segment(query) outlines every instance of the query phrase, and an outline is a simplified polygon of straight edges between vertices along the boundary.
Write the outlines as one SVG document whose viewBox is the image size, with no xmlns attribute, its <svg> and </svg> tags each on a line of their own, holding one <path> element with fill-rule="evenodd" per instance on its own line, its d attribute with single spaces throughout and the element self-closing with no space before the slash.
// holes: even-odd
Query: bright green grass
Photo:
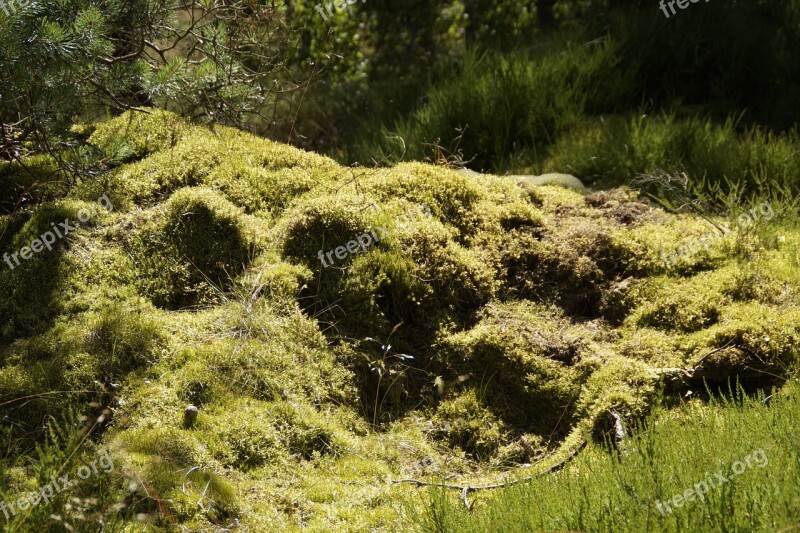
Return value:
<svg viewBox="0 0 800 533">
<path fill-rule="evenodd" d="M 422 531 L 615 531 L 790 531 L 800 528 L 800 435 L 797 422 L 800 415 L 800 390 L 795 383 L 786 386 L 765 405 L 763 397 L 688 403 L 670 411 L 658 410 L 626 445 L 621 454 L 608 451 L 600 445 L 591 445 L 563 471 L 512 487 L 480 494 L 472 512 L 468 512 L 455 491 L 444 493 L 438 488 L 421 495 L 426 501 L 416 518 Z M 709 489 L 704 502 L 696 499 L 661 515 L 655 502 L 670 499 L 710 476 L 718 487 Z M 749 469 L 745 463 L 736 466 L 739 475 L 731 475 L 733 465 L 756 452 Z M 730 481 L 722 484 L 715 475 L 719 471 Z"/>
</svg>

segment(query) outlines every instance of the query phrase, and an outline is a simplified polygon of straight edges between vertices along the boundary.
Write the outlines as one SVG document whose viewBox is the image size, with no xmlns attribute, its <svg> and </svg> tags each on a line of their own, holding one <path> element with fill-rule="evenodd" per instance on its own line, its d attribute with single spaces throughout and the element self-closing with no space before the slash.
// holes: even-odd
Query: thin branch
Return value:
<svg viewBox="0 0 800 533">
<path fill-rule="evenodd" d="M 407 479 L 395 480 L 390 483 L 395 484 L 412 484 L 418 487 L 425 486 L 442 487 L 440 488 L 455 489 L 461 491 L 462 498 L 468 510 L 472 510 L 472 504 L 467 500 L 467 496 L 470 491 L 488 490 L 507 487 L 526 482 L 538 477 L 557 472 L 563 468 L 567 463 L 573 459 L 584 449 L 587 444 L 587 440 L 583 439 L 578 447 L 570 453 L 568 457 L 556 464 L 541 472 L 512 480 L 492 484 L 482 485 L 464 485 L 444 483 L 429 482 L 415 479 Z"/>
</svg>

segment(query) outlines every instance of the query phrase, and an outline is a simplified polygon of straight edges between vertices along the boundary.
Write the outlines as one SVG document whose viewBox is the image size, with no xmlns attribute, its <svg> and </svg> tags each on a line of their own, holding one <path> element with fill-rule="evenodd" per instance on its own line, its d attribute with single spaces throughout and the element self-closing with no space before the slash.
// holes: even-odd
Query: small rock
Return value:
<svg viewBox="0 0 800 533">
<path fill-rule="evenodd" d="M 193 426 L 197 418 L 199 410 L 195 405 L 190 405 L 185 408 L 184 415 L 184 426 L 188 428 Z"/>
</svg>

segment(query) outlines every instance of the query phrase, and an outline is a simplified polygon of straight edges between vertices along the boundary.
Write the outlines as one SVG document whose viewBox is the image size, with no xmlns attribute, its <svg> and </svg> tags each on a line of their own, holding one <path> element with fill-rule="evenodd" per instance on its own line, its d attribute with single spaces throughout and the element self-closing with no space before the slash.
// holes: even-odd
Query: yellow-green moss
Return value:
<svg viewBox="0 0 800 533">
<path fill-rule="evenodd" d="M 232 281 L 251 261 L 257 250 L 259 222 L 246 215 L 238 208 L 209 188 L 187 188 L 176 192 L 164 206 L 155 212 L 152 220 L 130 240 L 129 246 L 140 276 L 136 285 L 158 305 L 173 308 L 183 307 L 211 301 L 230 286 Z"/>
<path fill-rule="evenodd" d="M 471 179 L 453 170 L 417 163 L 404 163 L 390 169 L 377 172 L 372 179 L 367 179 L 366 187 L 383 201 L 398 197 L 405 198 L 415 203 L 427 205 L 434 216 L 458 228 L 463 235 L 470 235 L 480 222 L 475 211 L 477 204 L 485 194 L 475 179 Z"/>
<path fill-rule="evenodd" d="M 11 202 L 5 208 L 13 208 L 17 201 L 22 199 L 23 192 L 32 195 L 40 200 L 53 200 L 62 196 L 66 191 L 64 180 L 64 173 L 60 171 L 58 163 L 55 158 L 49 155 L 42 154 L 26 157 L 23 162 L 15 161 L 0 161 L 0 198 L 5 202 Z"/>
<path fill-rule="evenodd" d="M 604 415 L 610 410 L 614 410 L 625 420 L 634 420 L 646 414 L 652 404 L 659 385 L 658 374 L 646 362 L 617 356 L 613 356 L 598 363 L 598 369 L 591 375 L 583 386 L 576 408 L 580 420 L 592 422 L 594 430 L 600 429 L 596 425 L 602 424 Z"/>
<path fill-rule="evenodd" d="M 477 460 L 486 460 L 495 454 L 507 438 L 508 428 L 477 398 L 475 389 L 471 389 L 453 398 L 444 401 L 438 406 L 432 421 L 436 432 L 435 436 L 444 440 L 451 446 L 458 446 Z"/>
<path fill-rule="evenodd" d="M 23 454 L 42 438 L 41 419 L 90 413 L 98 404 L 111 406 L 115 423 L 102 437 L 120 464 L 119 491 L 135 486 L 127 516 L 149 515 L 146 525 L 123 517 L 127 529 L 240 527 L 249 530 L 391 529 L 407 525 L 396 503 L 415 489 L 386 482 L 401 477 L 491 479 L 497 470 L 545 459 L 542 469 L 568 457 L 585 439 L 607 435 L 612 409 L 628 423 L 646 414 L 662 388 L 662 376 L 677 373 L 688 381 L 669 386 L 697 388 L 741 378 L 755 385 L 777 383 L 797 370 L 800 236 L 791 221 L 776 222 L 693 254 L 671 268 L 660 257 L 713 229 L 706 221 L 653 208 L 626 188 L 583 195 L 555 185 L 522 187 L 509 177 L 464 174 L 415 162 L 386 169 L 344 168 L 327 158 L 229 128 L 195 124 L 158 110 L 149 114 L 130 112 L 97 126 L 90 138 L 116 170 L 77 185 L 69 194 L 0 218 L 0 251 L 10 253 L 107 192 L 116 210 L 98 215 L 54 249 L 13 270 L 0 269 L 0 323 L 0 399 L 13 423 L 0 431 L 14 454 Z M 375 229 L 381 238 L 326 267 L 318 257 Z M 184 424 L 184 412 L 190 404 L 199 409 L 196 422 Z M 53 161 L 40 158 L 30 162 L 45 171 Z M 0 173 L 20 170 L 0 163 Z"/>
<path fill-rule="evenodd" d="M 107 155 L 122 160 L 141 157 L 173 146 L 188 132 L 188 124 L 173 113 L 155 109 L 130 110 L 110 121 L 97 124 L 89 138 L 89 143 L 104 151 Z"/>
<path fill-rule="evenodd" d="M 800 340 L 800 313 L 796 306 L 782 307 L 752 302 L 748 303 L 734 302 L 721 309 L 719 319 L 714 326 L 693 335 L 686 342 L 686 347 L 694 352 L 696 362 L 703 358 L 703 368 L 718 376 L 751 376 L 758 375 L 767 381 L 786 374 L 796 367 L 798 360 L 797 347 Z M 719 349 L 718 352 L 706 358 L 706 354 Z"/>
<path fill-rule="evenodd" d="M 429 335 L 440 320 L 464 320 L 469 313 L 491 298 L 494 290 L 490 272 L 475 253 L 453 242 L 455 231 L 434 218 L 420 213 L 409 204 L 407 213 L 397 203 L 384 211 L 374 209 L 370 196 L 340 195 L 308 198 L 286 216 L 278 231 L 282 237 L 284 254 L 316 272 L 312 283 L 305 294 L 314 301 L 313 309 L 326 311 L 324 319 L 337 322 L 339 327 L 352 336 L 385 336 L 393 325 L 403 322 L 410 335 L 422 333 Z M 362 236 L 364 244 L 342 259 L 325 255 L 356 240 Z"/>
<path fill-rule="evenodd" d="M 454 334 L 442 341 L 438 358 L 444 366 L 461 375 L 471 375 L 469 385 L 480 389 L 488 405 L 504 420 L 520 429 L 549 433 L 558 427 L 558 419 L 565 417 L 565 425 L 569 426 L 569 417 L 562 411 L 577 398 L 582 374 L 573 364 L 592 350 L 580 337 L 579 328 L 572 327 L 555 310 L 520 302 L 506 306 L 487 308 L 482 319 L 472 330 Z"/>
</svg>

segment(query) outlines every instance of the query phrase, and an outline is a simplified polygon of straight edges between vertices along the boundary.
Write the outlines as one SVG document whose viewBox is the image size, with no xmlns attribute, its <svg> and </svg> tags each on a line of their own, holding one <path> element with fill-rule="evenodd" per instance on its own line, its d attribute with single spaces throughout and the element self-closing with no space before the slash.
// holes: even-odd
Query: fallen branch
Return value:
<svg viewBox="0 0 800 533">
<path fill-rule="evenodd" d="M 493 489 L 507 487 L 532 480 L 533 478 L 545 475 L 559 471 L 570 461 L 575 458 L 586 445 L 587 441 L 584 438 L 581 443 L 568 457 L 544 471 L 524 477 L 498 483 L 485 485 L 461 485 L 445 483 L 430 482 L 414 479 L 407 479 L 395 480 L 390 483 L 395 484 L 412 484 L 418 487 L 423 486 L 431 486 L 452 489 L 456 489 L 461 491 L 461 498 L 468 510 L 472 510 L 472 504 L 468 501 L 467 496 L 470 491 L 488 490 Z"/>
<path fill-rule="evenodd" d="M 681 386 L 685 385 L 688 380 L 696 381 L 705 380 L 724 380 L 730 377 L 724 370 L 713 368 L 704 368 L 702 363 L 711 356 L 729 349 L 740 350 L 762 365 L 764 369 L 747 366 L 742 369 L 752 372 L 742 373 L 742 377 L 771 376 L 777 379 L 783 379 L 782 376 L 763 370 L 769 367 L 768 363 L 758 354 L 745 345 L 739 344 L 730 341 L 723 346 L 710 351 L 695 362 L 691 367 L 659 368 L 654 369 L 655 373 L 663 380 Z"/>
</svg>

